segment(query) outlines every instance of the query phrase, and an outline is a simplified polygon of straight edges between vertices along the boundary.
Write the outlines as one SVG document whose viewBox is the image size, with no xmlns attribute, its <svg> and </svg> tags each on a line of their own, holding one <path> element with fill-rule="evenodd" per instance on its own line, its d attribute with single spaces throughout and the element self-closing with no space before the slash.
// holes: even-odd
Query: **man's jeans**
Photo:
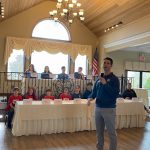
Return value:
<svg viewBox="0 0 150 150">
<path fill-rule="evenodd" d="M 103 150 L 104 146 L 104 133 L 105 125 L 109 136 L 110 145 L 109 146 L 109 150 L 116 150 L 117 148 L 117 137 L 115 129 L 115 122 L 116 112 L 116 108 L 102 108 L 96 107 L 95 110 L 95 118 L 96 126 L 97 142 L 98 140 L 97 145 L 97 149 L 99 150 Z"/>
</svg>

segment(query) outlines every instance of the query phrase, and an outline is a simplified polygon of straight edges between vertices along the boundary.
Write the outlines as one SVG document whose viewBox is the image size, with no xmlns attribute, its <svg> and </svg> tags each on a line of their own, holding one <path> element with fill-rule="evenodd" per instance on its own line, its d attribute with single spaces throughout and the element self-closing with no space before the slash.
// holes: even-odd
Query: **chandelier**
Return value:
<svg viewBox="0 0 150 150">
<path fill-rule="evenodd" d="M 77 18 L 82 22 L 83 22 L 85 18 L 84 15 L 84 11 L 85 10 L 81 9 L 81 3 L 78 2 L 78 0 L 57 0 L 56 9 L 49 12 L 50 16 L 50 18 L 56 21 L 60 20 L 64 20 L 62 21 L 69 23 L 69 25 L 73 23 L 73 21 Z"/>
</svg>

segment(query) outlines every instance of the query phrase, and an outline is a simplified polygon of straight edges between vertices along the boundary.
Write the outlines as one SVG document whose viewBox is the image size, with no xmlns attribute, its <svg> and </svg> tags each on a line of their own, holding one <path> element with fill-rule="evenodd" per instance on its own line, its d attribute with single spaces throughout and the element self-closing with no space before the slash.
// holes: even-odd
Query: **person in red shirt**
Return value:
<svg viewBox="0 0 150 150">
<path fill-rule="evenodd" d="M 24 97 L 24 99 L 28 99 L 37 100 L 37 97 L 35 93 L 35 89 L 33 87 L 29 87 L 27 92 Z"/>
<path fill-rule="evenodd" d="M 47 89 L 46 91 L 46 95 L 42 98 L 45 99 L 50 99 L 54 100 L 55 98 L 56 97 L 52 96 L 52 92 L 51 89 Z"/>
<path fill-rule="evenodd" d="M 14 114 L 14 110 L 16 101 L 21 101 L 22 100 L 22 96 L 20 95 L 19 94 L 19 88 L 18 87 L 14 87 L 13 91 L 13 95 L 10 96 L 8 100 L 8 104 L 6 109 L 7 111 L 8 116 L 7 123 L 7 127 L 11 129 L 12 125 L 11 123 L 12 123 L 13 116 Z"/>
<path fill-rule="evenodd" d="M 64 91 L 64 93 L 60 94 L 59 98 L 63 100 L 72 100 L 72 98 L 70 94 L 69 95 L 69 91 L 68 88 L 65 88 Z"/>
</svg>

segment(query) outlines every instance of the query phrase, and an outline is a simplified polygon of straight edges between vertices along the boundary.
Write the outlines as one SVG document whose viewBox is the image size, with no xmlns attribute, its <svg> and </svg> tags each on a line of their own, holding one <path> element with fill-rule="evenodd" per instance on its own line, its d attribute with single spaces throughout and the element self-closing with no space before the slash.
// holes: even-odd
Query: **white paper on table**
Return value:
<svg viewBox="0 0 150 150">
<path fill-rule="evenodd" d="M 54 104 L 62 104 L 62 99 L 55 99 L 54 102 Z"/>
<path fill-rule="evenodd" d="M 23 104 L 32 104 L 32 100 L 33 101 L 30 97 L 30 99 L 23 99 Z"/>
<path fill-rule="evenodd" d="M 75 104 L 81 104 L 82 101 L 81 98 L 75 98 L 74 101 Z"/>
<path fill-rule="evenodd" d="M 51 100 L 52 99 L 42 99 L 42 104 L 50 104 Z"/>
</svg>

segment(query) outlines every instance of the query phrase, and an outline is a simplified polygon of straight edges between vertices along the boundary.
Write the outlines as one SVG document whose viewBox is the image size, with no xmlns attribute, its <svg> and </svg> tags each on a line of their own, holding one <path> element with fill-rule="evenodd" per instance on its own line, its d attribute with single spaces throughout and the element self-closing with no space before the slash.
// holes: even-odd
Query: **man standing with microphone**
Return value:
<svg viewBox="0 0 150 150">
<path fill-rule="evenodd" d="M 91 95 L 89 96 L 88 101 L 88 105 L 90 105 L 90 101 L 96 98 L 95 118 L 96 127 L 97 143 L 96 148 L 97 146 L 97 150 L 104 150 L 104 133 L 105 125 L 109 136 L 110 145 L 109 146 L 109 150 L 116 150 L 117 148 L 117 137 L 115 128 L 116 108 L 116 99 L 119 94 L 119 81 L 117 77 L 111 72 L 112 64 L 113 66 L 113 61 L 111 58 L 107 57 L 105 57 L 103 65 L 104 73 L 101 73 L 101 75 L 97 81 L 96 81 Z"/>
</svg>

